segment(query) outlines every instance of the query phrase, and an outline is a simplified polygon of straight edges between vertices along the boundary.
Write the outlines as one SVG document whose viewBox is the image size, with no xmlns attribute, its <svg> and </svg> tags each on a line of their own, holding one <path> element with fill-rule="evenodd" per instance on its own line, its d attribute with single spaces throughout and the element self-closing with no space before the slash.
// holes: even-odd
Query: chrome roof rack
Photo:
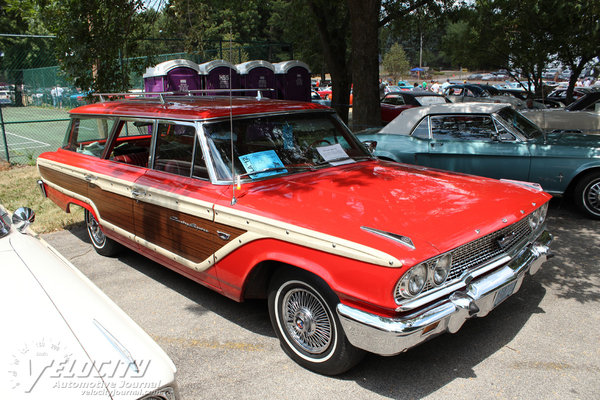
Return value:
<svg viewBox="0 0 600 400">
<path fill-rule="evenodd" d="M 207 96 L 213 95 L 216 93 L 234 93 L 257 92 L 256 99 L 260 100 L 264 98 L 261 92 L 272 92 L 276 89 L 268 88 L 251 88 L 249 89 L 207 89 L 199 90 L 177 91 L 153 92 L 126 92 L 104 93 L 93 93 L 93 96 L 99 97 L 101 102 L 111 101 L 111 97 L 124 97 L 130 99 L 159 100 L 161 104 L 167 104 L 167 97 L 176 97 L 181 100 L 184 97 L 190 97 L 196 94 Z"/>
</svg>

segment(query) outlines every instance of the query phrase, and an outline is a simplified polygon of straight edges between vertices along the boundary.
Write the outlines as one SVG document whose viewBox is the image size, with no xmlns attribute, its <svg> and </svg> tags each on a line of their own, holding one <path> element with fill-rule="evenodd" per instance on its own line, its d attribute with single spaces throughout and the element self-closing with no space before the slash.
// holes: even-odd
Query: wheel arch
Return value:
<svg viewBox="0 0 600 400">
<path fill-rule="evenodd" d="M 283 261 L 270 259 L 262 261 L 255 265 L 245 279 L 242 294 L 242 300 L 251 299 L 266 299 L 268 295 L 268 291 L 269 285 L 274 276 L 283 273 L 291 273 L 296 272 L 300 274 L 305 274 L 318 281 L 330 289 L 333 293 L 337 295 L 327 280 L 322 277 L 321 274 L 329 275 L 325 269 L 321 267 L 313 268 L 307 267 L 303 267 Z"/>
<path fill-rule="evenodd" d="M 576 175 L 572 178 L 564 192 L 566 196 L 571 196 L 574 194 L 573 192 L 578 183 L 585 177 L 591 174 L 596 173 L 600 173 L 600 165 L 595 165 L 582 169 L 576 173 Z"/>
</svg>

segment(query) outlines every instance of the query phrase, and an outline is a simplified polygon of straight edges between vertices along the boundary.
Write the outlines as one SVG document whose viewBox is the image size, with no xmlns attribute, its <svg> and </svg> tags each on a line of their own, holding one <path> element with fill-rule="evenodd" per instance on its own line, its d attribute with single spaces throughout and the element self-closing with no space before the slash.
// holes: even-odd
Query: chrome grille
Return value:
<svg viewBox="0 0 600 400">
<path fill-rule="evenodd" d="M 459 247 L 451 251 L 452 255 L 452 265 L 447 279 L 442 286 L 453 282 L 459 279 L 465 272 L 473 270 L 485 263 L 504 253 L 510 253 L 520 241 L 530 235 L 531 231 L 527 217 L 516 223 Z M 433 289 L 432 283 L 428 283 L 421 293 L 423 293 Z M 500 246 L 499 241 L 504 237 L 504 247 Z"/>
</svg>

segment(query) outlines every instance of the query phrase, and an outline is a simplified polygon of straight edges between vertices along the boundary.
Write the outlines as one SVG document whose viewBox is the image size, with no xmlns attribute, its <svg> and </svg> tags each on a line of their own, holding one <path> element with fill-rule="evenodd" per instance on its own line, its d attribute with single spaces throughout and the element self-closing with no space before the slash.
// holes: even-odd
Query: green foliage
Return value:
<svg viewBox="0 0 600 400">
<path fill-rule="evenodd" d="M 138 11 L 143 9 L 143 0 L 51 0 L 42 4 L 45 26 L 56 35 L 57 56 L 62 70 L 74 85 L 85 90 L 90 88 L 99 92 L 117 92 L 126 90 L 130 87 L 129 74 L 131 68 L 142 68 L 122 61 L 133 52 L 144 25 L 138 24 Z"/>
<path fill-rule="evenodd" d="M 231 0 L 172 0 L 167 10 L 170 21 L 166 29 L 170 37 L 177 37 L 185 39 L 185 48 L 187 52 L 200 54 L 204 53 L 215 54 L 216 49 L 220 51 L 223 44 L 229 40 L 240 43 L 246 43 L 254 41 L 262 41 L 271 39 L 268 22 L 272 13 L 273 1 L 247 0 L 243 1 Z"/>
<path fill-rule="evenodd" d="M 406 74 L 409 72 L 410 66 L 405 53 L 401 46 L 396 43 L 390 49 L 385 55 L 383 59 L 383 66 L 386 72 L 392 75 L 396 82 L 401 76 Z"/>
</svg>

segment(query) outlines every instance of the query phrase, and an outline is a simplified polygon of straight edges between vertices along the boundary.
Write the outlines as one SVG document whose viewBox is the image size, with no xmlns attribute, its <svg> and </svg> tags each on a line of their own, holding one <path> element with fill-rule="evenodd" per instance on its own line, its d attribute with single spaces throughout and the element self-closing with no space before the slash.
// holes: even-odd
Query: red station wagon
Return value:
<svg viewBox="0 0 600 400">
<path fill-rule="evenodd" d="M 149 95 L 136 99 L 105 101 L 73 109 L 63 148 L 40 155 L 38 165 L 43 193 L 68 212 L 71 205 L 83 206 L 91 244 L 102 255 L 112 256 L 124 245 L 236 301 L 254 298 L 267 298 L 271 322 L 285 352 L 300 365 L 323 374 L 340 374 L 355 365 L 366 351 L 382 355 L 396 355 L 443 332 L 457 332 L 468 318 L 484 316 L 519 289 L 526 274 L 534 274 L 550 255 L 551 236 L 544 228 L 549 195 L 533 184 L 511 181 L 501 181 L 375 159 L 330 109 L 316 104 L 266 99 L 217 97 Z"/>
</svg>

